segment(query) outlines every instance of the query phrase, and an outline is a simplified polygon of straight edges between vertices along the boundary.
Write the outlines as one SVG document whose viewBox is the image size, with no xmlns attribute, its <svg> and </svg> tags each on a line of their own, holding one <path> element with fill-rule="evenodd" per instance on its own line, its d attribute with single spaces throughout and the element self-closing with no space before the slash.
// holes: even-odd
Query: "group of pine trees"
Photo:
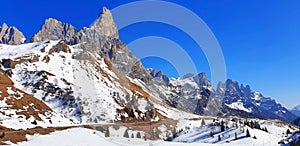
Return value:
<svg viewBox="0 0 300 146">
<path fill-rule="evenodd" d="M 137 132 L 135 137 L 133 132 L 132 134 L 131 132 L 131 138 L 142 138 L 141 135 L 141 134 L 142 133 L 138 132 Z M 123 137 L 128 138 L 130 138 L 129 135 L 127 128 L 124 133 Z"/>
<path fill-rule="evenodd" d="M 235 123 L 232 126 L 232 127 L 239 128 L 238 123 L 240 123 L 240 125 L 247 126 L 251 128 L 252 129 L 258 129 L 263 131 L 268 132 L 267 128 L 265 127 L 262 128 L 259 123 L 258 121 L 248 121 L 246 120 L 242 122 L 241 120 L 232 119 L 231 121 Z M 213 124 L 212 122 L 211 126 L 220 126 L 220 131 L 223 132 L 227 129 L 229 128 L 228 123 L 229 122 L 224 122 L 222 119 L 221 122 L 217 121 L 218 120 L 213 120 Z M 246 135 L 247 137 L 251 137 L 251 135 L 248 128 L 247 130 L 246 128 Z M 210 133 L 210 136 L 213 137 L 214 137 L 214 134 L 213 129 Z M 235 140 L 239 139 L 238 138 L 236 131 L 234 135 L 235 136 Z M 221 141 L 222 138 L 219 134 L 218 137 L 218 141 Z M 258 138 L 254 135 L 253 138 L 256 139 Z M 245 132 L 244 129 L 243 132 Z M 288 134 L 288 131 L 287 132 Z"/>
</svg>

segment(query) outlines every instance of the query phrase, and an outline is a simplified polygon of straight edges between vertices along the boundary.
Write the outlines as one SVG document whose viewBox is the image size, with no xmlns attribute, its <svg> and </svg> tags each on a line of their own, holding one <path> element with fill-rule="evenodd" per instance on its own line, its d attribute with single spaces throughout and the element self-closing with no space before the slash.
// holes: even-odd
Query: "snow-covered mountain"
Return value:
<svg viewBox="0 0 300 146">
<path fill-rule="evenodd" d="M 293 114 L 299 117 L 300 117 L 300 105 L 299 105 L 297 106 L 296 106 L 290 110 Z"/>
<path fill-rule="evenodd" d="M 81 126 L 86 123 L 91 128 L 105 133 L 104 137 L 110 137 L 123 142 L 131 138 L 158 140 L 173 140 L 165 144 L 171 144 L 178 142 L 193 142 L 225 144 L 229 141 L 235 143 L 234 134 L 243 140 L 248 140 L 257 144 L 256 140 L 243 139 L 245 133 L 235 124 L 242 125 L 243 129 L 251 127 L 250 133 L 256 132 L 265 139 L 271 138 L 281 140 L 283 131 L 289 128 L 293 132 L 297 132 L 297 127 L 281 121 L 280 120 L 291 122 L 296 117 L 285 108 L 270 98 L 264 96 L 260 93 L 251 90 L 250 86 L 239 85 L 237 81 L 227 80 L 224 84 L 220 83 L 217 89 L 214 89 L 204 73 L 200 73 L 196 75 L 188 74 L 181 78 L 169 78 L 160 71 L 153 69 L 146 69 L 139 60 L 129 50 L 126 45 L 119 39 L 117 27 L 114 22 L 111 12 L 104 7 L 102 12 L 92 25 L 78 30 L 70 24 L 64 23 L 52 18 L 47 19 L 38 32 L 30 39 L 30 43 L 22 44 L 26 38 L 8 41 L 6 31 L 10 27 L 2 26 L 0 36 L 5 39 L 0 46 L 0 128 L 10 132 L 21 132 L 13 130 L 21 129 L 25 130 L 31 128 L 61 126 Z M 264 133 L 262 127 L 259 132 L 249 125 L 248 120 L 257 121 L 261 125 L 268 128 L 269 133 Z M 227 131 L 221 130 L 220 120 L 227 123 Z M 216 137 L 208 137 L 212 128 L 216 134 Z M 279 120 L 260 120 L 256 118 L 270 118 Z M 16 34 L 8 38 L 17 38 Z M 0 130 L 0 140 L 3 135 Z M 144 140 L 137 140 L 139 144 Z M 221 136 L 221 142 L 217 136 Z"/>
<path fill-rule="evenodd" d="M 151 101 L 153 97 L 148 93 L 144 83 L 139 80 L 124 76 L 117 71 L 107 59 L 92 51 L 85 51 L 81 45 L 69 46 L 61 41 L 47 41 L 49 42 L 32 43 L 16 46 L 0 45 L 0 51 L 1 67 L 12 80 L 16 87 L 37 98 L 43 101 L 49 106 L 57 112 L 66 115 L 71 118 L 73 118 L 82 123 L 111 123 L 118 120 L 128 121 L 129 120 L 150 120 L 154 119 L 158 120 L 163 117 L 156 109 L 155 104 Z"/>
<path fill-rule="evenodd" d="M 182 78 L 168 78 L 164 75 L 163 75 L 161 71 L 157 71 L 153 69 L 149 69 L 150 74 L 154 77 L 154 81 L 150 84 L 150 88 L 154 91 L 158 92 L 160 97 L 167 103 L 172 106 L 184 111 L 195 114 L 202 115 L 214 116 L 221 115 L 221 103 L 217 97 L 215 96 L 213 86 L 212 88 L 210 81 L 206 77 L 205 73 L 200 73 L 196 75 L 192 75 L 186 76 Z"/>
<path fill-rule="evenodd" d="M 242 116 L 248 117 L 267 118 L 285 120 L 283 121 L 291 122 L 296 119 L 296 116 L 280 104 L 278 103 L 274 100 L 268 97 L 264 97 L 261 93 L 254 91 L 252 91 L 249 85 L 245 86 L 243 84 L 239 85 L 240 84 L 236 81 L 229 79 L 223 84 L 224 83 L 219 83 L 217 88 L 216 91 L 217 96 L 220 98 L 226 107 L 223 109 L 224 113 L 230 114 L 234 113 L 239 114 Z M 230 110 L 227 109 L 230 108 Z"/>
<path fill-rule="evenodd" d="M 171 105 L 185 111 L 201 115 L 238 115 L 243 117 L 262 118 L 267 118 L 285 120 L 283 121 L 291 122 L 297 118 L 296 116 L 280 104 L 274 100 L 269 97 L 264 97 L 261 93 L 252 90 L 249 85 L 244 86 L 242 83 L 241 85 L 236 81 L 229 79 L 224 83 L 219 83 L 217 88 L 215 91 L 212 87 L 210 81 L 206 78 L 205 73 L 201 73 L 197 75 L 189 74 L 186 75 L 182 78 L 167 78 L 161 71 L 157 71 L 153 69 L 149 69 L 150 74 L 153 76 L 156 81 L 152 83 L 155 85 L 163 95 L 164 99 Z"/>
</svg>

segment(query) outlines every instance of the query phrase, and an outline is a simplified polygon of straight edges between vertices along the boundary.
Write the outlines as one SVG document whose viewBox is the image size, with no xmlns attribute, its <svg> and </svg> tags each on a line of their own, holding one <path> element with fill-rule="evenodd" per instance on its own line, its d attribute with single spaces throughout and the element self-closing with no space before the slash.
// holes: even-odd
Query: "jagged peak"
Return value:
<svg viewBox="0 0 300 146">
<path fill-rule="evenodd" d="M 0 30 L 0 43 L 12 45 L 17 45 L 22 44 L 24 43 L 26 39 L 22 32 L 18 30 L 15 26 L 8 26 L 5 22 L 3 23 L 2 24 Z"/>
<path fill-rule="evenodd" d="M 57 23 L 64 23 L 54 18 L 48 18 L 46 19 L 44 24 L 47 24 L 52 22 Z"/>
<path fill-rule="evenodd" d="M 112 15 L 109 9 L 104 6 L 102 9 L 102 11 L 99 15 L 98 17 L 102 16 L 103 15 L 108 15 L 112 16 Z"/>
<path fill-rule="evenodd" d="M 205 78 L 206 78 L 206 73 L 204 72 L 199 73 L 197 76 L 199 76 Z"/>
<path fill-rule="evenodd" d="M 48 28 L 50 24 L 51 28 L 53 25 L 67 25 L 73 27 L 75 30 L 76 28 L 75 27 L 68 23 L 63 22 L 54 18 L 50 18 L 52 17 L 48 18 L 47 18 L 42 26 L 42 27 L 45 26 L 43 27 L 48 26 Z"/>
<path fill-rule="evenodd" d="M 70 41 L 70 39 L 75 35 L 73 34 L 77 33 L 77 29 L 73 26 L 71 24 L 65 23 L 54 18 L 49 18 L 45 20 L 44 24 L 42 24 L 41 29 L 31 38 L 30 42 L 37 42 L 51 40 L 63 40 Z"/>
<path fill-rule="evenodd" d="M 2 28 L 7 29 L 8 27 L 8 26 L 4 21 L 1 26 L 1 29 L 4 29 Z"/>
<path fill-rule="evenodd" d="M 92 24 L 90 28 L 94 29 L 103 35 L 111 37 L 118 38 L 118 30 L 115 23 L 113 19 L 113 17 L 110 11 L 110 10 L 103 6 L 102 11 L 99 15 L 97 20 Z"/>
<path fill-rule="evenodd" d="M 194 81 L 200 86 L 204 86 L 211 87 L 211 84 L 209 80 L 207 79 L 206 74 L 205 72 L 202 72 L 193 77 Z"/>
</svg>

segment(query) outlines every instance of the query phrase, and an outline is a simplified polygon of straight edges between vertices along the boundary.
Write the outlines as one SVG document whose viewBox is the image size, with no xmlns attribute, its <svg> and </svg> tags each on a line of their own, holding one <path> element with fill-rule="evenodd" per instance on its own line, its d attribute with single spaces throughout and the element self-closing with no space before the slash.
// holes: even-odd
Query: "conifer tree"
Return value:
<svg viewBox="0 0 300 146">
<path fill-rule="evenodd" d="M 249 130 L 247 128 L 246 133 L 247 138 L 248 137 L 251 137 Z"/>
</svg>

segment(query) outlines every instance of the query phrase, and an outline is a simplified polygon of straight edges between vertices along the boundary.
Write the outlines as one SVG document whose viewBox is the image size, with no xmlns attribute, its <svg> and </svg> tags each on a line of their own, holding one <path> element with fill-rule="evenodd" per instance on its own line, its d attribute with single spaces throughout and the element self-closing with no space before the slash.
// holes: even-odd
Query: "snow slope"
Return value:
<svg viewBox="0 0 300 146">
<path fill-rule="evenodd" d="M 18 129 L 22 129 L 33 128 L 37 126 L 43 127 L 58 126 L 66 126 L 70 125 L 75 124 L 74 122 L 60 114 L 53 111 L 46 105 L 41 101 L 33 97 L 14 87 L 13 83 L 7 76 L 6 77 L 1 69 L 0 72 L 0 125 L 7 128 Z"/>
<path fill-rule="evenodd" d="M 185 123 L 185 125 L 190 127 L 187 130 L 186 127 L 183 131 L 178 133 L 177 137 L 172 140 L 174 142 L 180 142 L 192 144 L 196 143 L 202 145 L 200 144 L 235 145 L 269 145 L 271 146 L 280 145 L 277 143 L 286 138 L 287 134 L 287 128 L 292 132 L 297 131 L 297 128 L 293 126 L 283 122 L 276 120 L 271 120 L 249 119 L 242 119 L 232 117 L 234 118 L 227 118 L 215 119 L 214 122 L 210 120 L 205 120 L 206 126 L 200 126 L 200 120 L 198 123 L 194 121 L 190 121 Z M 252 128 L 244 124 L 245 121 L 257 121 L 261 129 L 267 129 L 267 131 L 261 130 L 256 128 Z M 225 126 L 229 127 L 224 129 L 226 130 L 222 132 L 218 123 L 220 124 L 220 121 L 224 121 Z M 246 130 L 248 129 L 251 137 L 246 137 Z M 294 137 L 298 136 L 294 133 Z M 211 135 L 213 132 L 213 138 Z M 221 140 L 218 140 L 220 136 Z M 295 139 L 297 138 L 290 138 Z"/>
<path fill-rule="evenodd" d="M 0 58 L 2 62 L 1 68 L 6 72 L 10 72 L 9 77 L 13 80 L 14 86 L 43 101 L 56 112 L 67 116 L 73 120 L 83 123 L 112 123 L 116 121 L 123 120 L 143 119 L 146 120 L 159 120 L 162 116 L 159 117 L 160 111 L 164 111 L 167 105 L 161 105 L 159 97 L 155 97 L 149 93 L 145 84 L 141 81 L 137 79 L 132 79 L 119 73 L 105 57 L 101 56 L 94 51 L 87 48 L 79 44 L 70 46 L 61 41 L 46 41 L 48 42 L 31 43 L 18 46 L 1 45 L 0 50 Z M 130 113 L 132 108 L 134 114 Z M 159 109 L 159 112 L 154 112 Z"/>
<path fill-rule="evenodd" d="M 281 132 L 281 129 L 274 129 L 269 133 L 260 130 L 254 129 L 249 128 L 251 127 L 246 127 L 252 135 L 254 132 L 257 139 L 250 137 L 246 137 L 244 133 L 242 133 L 240 129 L 229 129 L 223 132 L 216 133 L 214 138 L 209 137 L 209 130 L 211 127 L 206 126 L 199 129 L 194 128 L 177 138 L 172 142 L 160 141 L 162 140 L 154 141 L 145 141 L 140 139 L 130 138 L 119 138 L 126 141 L 126 143 L 119 143 L 111 138 L 105 138 L 103 134 L 97 131 L 83 128 L 75 128 L 69 129 L 62 131 L 58 131 L 51 133 L 47 135 L 39 135 L 27 136 L 28 140 L 27 142 L 22 142 L 15 145 L 22 146 L 48 146 L 49 144 L 59 146 L 79 145 L 81 146 L 104 145 L 118 146 L 119 145 L 147 145 L 170 146 L 233 146 L 251 146 L 249 145 L 262 146 L 266 145 L 271 146 L 275 146 L 279 145 L 277 140 L 273 138 L 278 138 L 270 134 L 274 132 Z M 238 135 L 238 140 L 234 140 L 235 137 L 229 135 L 234 135 L 236 131 Z M 218 135 L 221 135 L 222 139 L 221 141 L 218 141 Z M 217 131 L 220 129 L 216 128 L 213 130 Z M 295 137 L 296 134 L 292 135 Z M 225 141 L 230 141 L 229 143 Z"/>
</svg>

